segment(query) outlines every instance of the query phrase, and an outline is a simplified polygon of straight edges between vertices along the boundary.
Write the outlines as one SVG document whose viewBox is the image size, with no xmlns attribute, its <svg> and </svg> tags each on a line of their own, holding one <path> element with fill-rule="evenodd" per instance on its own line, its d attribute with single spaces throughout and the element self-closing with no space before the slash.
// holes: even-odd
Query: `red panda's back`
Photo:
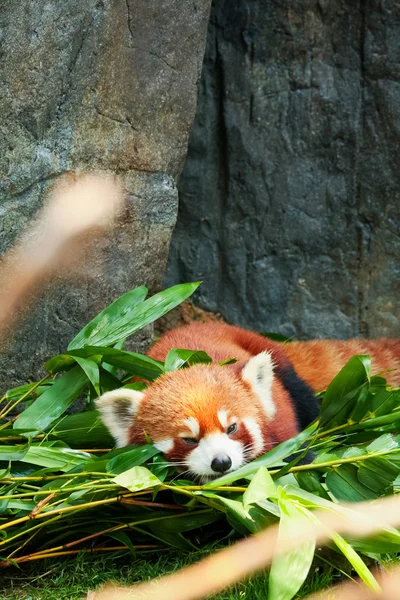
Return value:
<svg viewBox="0 0 400 600">
<path fill-rule="evenodd" d="M 359 339 L 345 340 L 325 340 L 303 341 L 279 344 L 250 331 L 238 327 L 220 323 L 193 323 L 170 331 L 151 347 L 148 353 L 150 357 L 163 361 L 171 348 L 181 348 L 195 350 L 204 350 L 216 363 L 229 358 L 234 358 L 241 364 L 260 352 L 267 351 L 272 353 L 274 364 L 281 368 L 292 364 L 298 374 L 302 378 L 316 391 L 323 390 L 352 356 L 363 354 L 371 354 L 373 375 L 391 369 L 393 370 L 384 375 L 391 386 L 400 386 L 400 339 L 363 340 Z"/>
<path fill-rule="evenodd" d="M 371 355 L 371 374 L 376 374 L 389 370 L 383 375 L 391 386 L 400 386 L 400 339 L 382 339 L 372 340 L 352 339 L 350 340 L 318 340 L 298 342 L 292 342 L 284 345 L 284 351 L 294 365 L 297 372 L 316 392 L 325 389 L 350 358 L 355 355 Z"/>
<path fill-rule="evenodd" d="M 147 354 L 152 358 L 157 360 L 164 361 L 168 351 L 174 348 L 179 348 L 191 350 L 204 350 L 216 363 L 230 358 L 234 358 L 239 361 L 246 361 L 253 355 L 236 343 L 233 334 L 233 327 L 227 325 L 216 323 L 194 323 L 170 331 L 163 335 L 161 339 L 152 346 Z"/>
<path fill-rule="evenodd" d="M 221 323 L 193 323 L 188 325 L 172 330 L 163 335 L 160 340 L 153 345 L 147 355 L 157 360 L 164 361 L 168 351 L 174 348 L 180 348 L 192 350 L 204 350 L 216 363 L 233 357 L 240 363 L 246 362 L 252 357 L 264 351 L 270 352 L 276 365 L 282 366 L 289 362 L 280 344 L 239 327 Z"/>
</svg>

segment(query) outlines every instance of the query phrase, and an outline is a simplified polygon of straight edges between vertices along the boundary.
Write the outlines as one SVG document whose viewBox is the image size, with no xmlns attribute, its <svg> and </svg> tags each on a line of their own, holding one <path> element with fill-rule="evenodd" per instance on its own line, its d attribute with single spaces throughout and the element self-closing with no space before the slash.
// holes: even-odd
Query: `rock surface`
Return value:
<svg viewBox="0 0 400 600">
<path fill-rule="evenodd" d="M 128 205 L 118 229 L 94 249 L 79 281 L 73 284 L 60 281 L 47 293 L 21 326 L 9 351 L 0 358 L 0 389 L 38 377 L 39 367 L 46 358 L 65 349 L 69 341 L 87 321 L 119 295 L 142 283 L 155 290 L 162 280 L 172 231 L 177 213 L 176 180 L 184 162 L 190 125 L 195 113 L 197 89 L 204 50 L 210 0 L 98 0 L 54 2 L 50 0 L 36 0 L 26 3 L 2 0 L 0 10 L 2 68 L 0 76 L 1 97 L 0 102 L 0 252 L 4 252 L 37 210 L 50 183 L 66 170 L 94 169 L 117 172 L 126 190 Z"/>
<path fill-rule="evenodd" d="M 400 336 L 400 170 L 397 165 L 400 134 L 400 4 L 392 0 L 217 0 L 213 5 L 196 118 L 191 133 L 188 155 L 180 182 L 180 207 L 165 284 L 199 279 L 204 281 L 195 298 L 201 308 L 221 312 L 226 320 L 262 331 L 275 331 L 302 339 L 310 337 Z"/>
</svg>

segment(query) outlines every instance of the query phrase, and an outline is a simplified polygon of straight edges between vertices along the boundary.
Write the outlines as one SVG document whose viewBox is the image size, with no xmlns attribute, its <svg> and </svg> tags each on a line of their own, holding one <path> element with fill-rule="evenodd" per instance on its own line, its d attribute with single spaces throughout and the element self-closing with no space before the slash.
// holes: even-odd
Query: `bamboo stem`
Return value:
<svg viewBox="0 0 400 600">
<path fill-rule="evenodd" d="M 78 512 L 83 510 L 97 506 L 114 503 L 119 501 L 119 496 L 111 498 L 95 501 L 74 506 L 70 506 L 64 507 L 59 509 L 38 514 L 37 516 L 32 516 L 28 515 L 8 522 L 0 526 L 0 530 L 3 530 L 21 523 L 23 523 L 33 519 L 39 519 L 54 515 L 58 515 L 69 512 L 74 511 Z"/>
<path fill-rule="evenodd" d="M 18 533 L 13 536 L 0 541 L 0 546 L 3 546 L 10 545 L 10 543 L 22 536 L 26 534 L 28 532 L 25 530 L 23 531 Z M 63 515 L 58 515 L 47 521 L 46 524 L 53 523 L 61 519 Z M 29 532 L 36 530 L 43 527 L 43 523 L 39 523 L 39 524 L 32 526 L 29 530 Z"/>
<path fill-rule="evenodd" d="M 341 464 L 350 463 L 362 462 L 362 461 L 381 456 L 385 456 L 394 452 L 399 452 L 399 448 L 394 448 L 394 449 L 362 455 L 357 457 L 338 458 L 332 460 L 318 463 L 314 463 L 303 465 L 299 465 L 291 468 L 288 472 L 293 472 L 323 468 L 328 467 L 340 466 Z M 279 472 L 279 468 L 278 470 L 271 470 L 269 474 L 273 474 Z"/>
<path fill-rule="evenodd" d="M 46 481 L 56 479 L 65 478 L 69 478 L 73 475 L 74 478 L 93 476 L 101 476 L 105 478 L 107 477 L 111 478 L 116 476 L 105 472 L 82 472 L 72 474 L 70 473 L 66 473 L 48 476 L 36 476 L 14 477 L 6 477 L 2 479 L 2 483 L 10 483 L 22 481 Z"/>
<path fill-rule="evenodd" d="M 20 498 L 36 496 L 43 495 L 48 495 L 49 491 L 48 489 L 46 490 L 34 490 L 34 493 L 30 492 L 27 492 L 16 494 L 0 496 L 0 501 L 3 500 Z M 90 487 L 90 485 L 94 485 L 98 482 L 94 481 L 95 482 L 88 482 L 80 486 L 68 487 L 61 487 L 55 490 L 51 490 L 55 495 L 60 494 L 64 494 L 68 492 L 80 491 Z M 98 486 L 91 491 L 93 492 L 116 489 L 120 487 L 116 484 L 111 484 L 107 485 Z"/>
<path fill-rule="evenodd" d="M 4 417 L 19 404 L 24 400 L 38 387 L 46 381 L 51 377 L 51 373 L 47 373 L 39 382 L 37 382 L 24 394 L 10 406 L 7 408 L 8 405 L 6 406 L 7 410 L 4 409 L 0 411 L 0 418 L 6 418 Z"/>
<path fill-rule="evenodd" d="M 30 561 L 62 556 L 75 555 L 82 552 L 87 553 L 106 552 L 110 552 L 124 550 L 131 550 L 127 546 L 118 546 L 94 548 L 90 548 L 58 552 L 46 553 L 30 555 L 13 559 L 12 561 L 5 560 L 0 562 L 0 567 L 5 568 L 17 563 L 17 564 Z M 132 547 L 136 550 L 149 549 L 157 549 L 159 545 L 142 544 L 144 545 L 139 545 Z"/>
<path fill-rule="evenodd" d="M 37 529 L 36 529 L 34 533 L 26 540 L 19 546 L 10 553 L 7 557 L 7 559 L 10 559 L 15 554 L 27 545 L 41 530 L 41 528 Z"/>
</svg>

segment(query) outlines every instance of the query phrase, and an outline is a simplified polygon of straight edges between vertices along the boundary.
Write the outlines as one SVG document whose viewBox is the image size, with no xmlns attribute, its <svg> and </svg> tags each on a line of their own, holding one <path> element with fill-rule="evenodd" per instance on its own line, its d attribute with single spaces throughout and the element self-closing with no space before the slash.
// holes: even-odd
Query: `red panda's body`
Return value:
<svg viewBox="0 0 400 600">
<path fill-rule="evenodd" d="M 217 362 L 233 356 L 239 361 L 245 361 L 264 350 L 272 352 L 275 362 L 282 366 L 291 363 L 299 376 L 303 379 L 317 392 L 323 390 L 352 356 L 370 354 L 372 362 L 372 373 L 376 374 L 387 370 L 385 377 L 391 386 L 400 386 L 400 339 L 389 339 L 365 340 L 361 339 L 339 340 L 294 341 L 289 343 L 277 343 L 253 332 L 237 327 L 220 323 L 193 323 L 193 324 L 175 329 L 168 332 L 149 349 L 148 356 L 163 361 L 169 350 L 173 348 L 201 349 L 205 351 Z"/>
<path fill-rule="evenodd" d="M 390 386 L 400 386 L 400 339 L 383 339 L 371 340 L 353 339 L 344 341 L 340 340 L 318 340 L 288 343 L 282 346 L 284 353 L 292 363 L 298 374 L 316 391 L 324 390 L 351 357 L 357 355 L 371 355 L 371 361 L 372 375 L 382 373 Z"/>
<path fill-rule="evenodd" d="M 313 392 L 324 389 L 350 357 L 356 354 L 371 353 L 374 373 L 400 367 L 400 340 L 386 340 L 368 342 L 353 340 L 346 342 L 332 341 L 298 342 L 280 344 L 241 328 L 219 323 L 193 324 L 170 331 L 151 347 L 147 356 L 164 362 L 168 352 L 173 348 L 205 351 L 213 360 L 213 365 L 198 365 L 165 374 L 149 386 L 143 393 L 123 388 L 103 395 L 97 402 L 104 421 L 120 445 L 144 442 L 146 434 L 169 460 L 175 462 L 195 476 L 206 478 L 235 469 L 281 442 L 293 436 L 317 416 L 318 405 Z M 387 378 L 392 385 L 400 383 L 399 371 L 388 374 Z M 234 357 L 237 363 L 218 367 L 218 362 Z"/>
</svg>

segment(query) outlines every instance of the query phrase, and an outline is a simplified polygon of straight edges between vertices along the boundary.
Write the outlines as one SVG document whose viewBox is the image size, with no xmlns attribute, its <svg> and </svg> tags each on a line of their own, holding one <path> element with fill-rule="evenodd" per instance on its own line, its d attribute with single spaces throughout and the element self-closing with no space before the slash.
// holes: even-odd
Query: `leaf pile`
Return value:
<svg viewBox="0 0 400 600">
<path fill-rule="evenodd" d="M 127 337 L 158 318 L 191 295 L 199 284 L 186 284 L 173 287 L 146 300 L 147 288 L 137 288 L 121 297 L 90 322 L 70 343 L 67 353 L 54 357 L 45 364 L 47 375 L 39 382 L 9 390 L 2 399 L 0 434 L 0 562 L 3 567 L 48 557 L 63 556 L 80 552 L 158 552 L 169 547 L 189 551 L 199 547 L 210 548 L 222 541 L 255 532 L 279 521 L 279 542 L 291 534 L 291 521 L 299 515 L 315 521 L 314 509 L 340 512 L 352 510 L 338 506 L 338 502 L 370 500 L 400 491 L 400 390 L 387 388 L 385 380 L 378 376 L 371 377 L 369 356 L 353 357 L 332 382 L 323 396 L 319 422 L 241 468 L 204 485 L 182 479 L 174 467 L 151 445 L 112 449 L 113 441 L 94 410 L 93 401 L 99 394 L 125 385 L 139 387 L 146 384 L 128 384 L 133 375 L 150 382 L 165 372 L 211 360 L 205 353 L 177 349 L 171 350 L 163 363 L 123 349 Z M 372 590 L 378 585 L 362 557 L 378 559 L 400 552 L 400 533 L 388 527 L 372 539 L 349 540 L 331 531 L 332 547 L 347 558 L 353 568 Z M 291 553 L 276 557 L 272 565 L 269 583 L 269 600 L 291 600 L 307 577 L 316 550 L 315 543 L 308 541 Z M 65 414 L 71 404 L 82 395 L 86 400 L 86 410 L 78 414 Z M 299 464 L 300 460 L 310 449 L 316 457 L 310 465 Z M 26 407 L 16 418 L 14 408 L 23 401 Z"/>
</svg>

